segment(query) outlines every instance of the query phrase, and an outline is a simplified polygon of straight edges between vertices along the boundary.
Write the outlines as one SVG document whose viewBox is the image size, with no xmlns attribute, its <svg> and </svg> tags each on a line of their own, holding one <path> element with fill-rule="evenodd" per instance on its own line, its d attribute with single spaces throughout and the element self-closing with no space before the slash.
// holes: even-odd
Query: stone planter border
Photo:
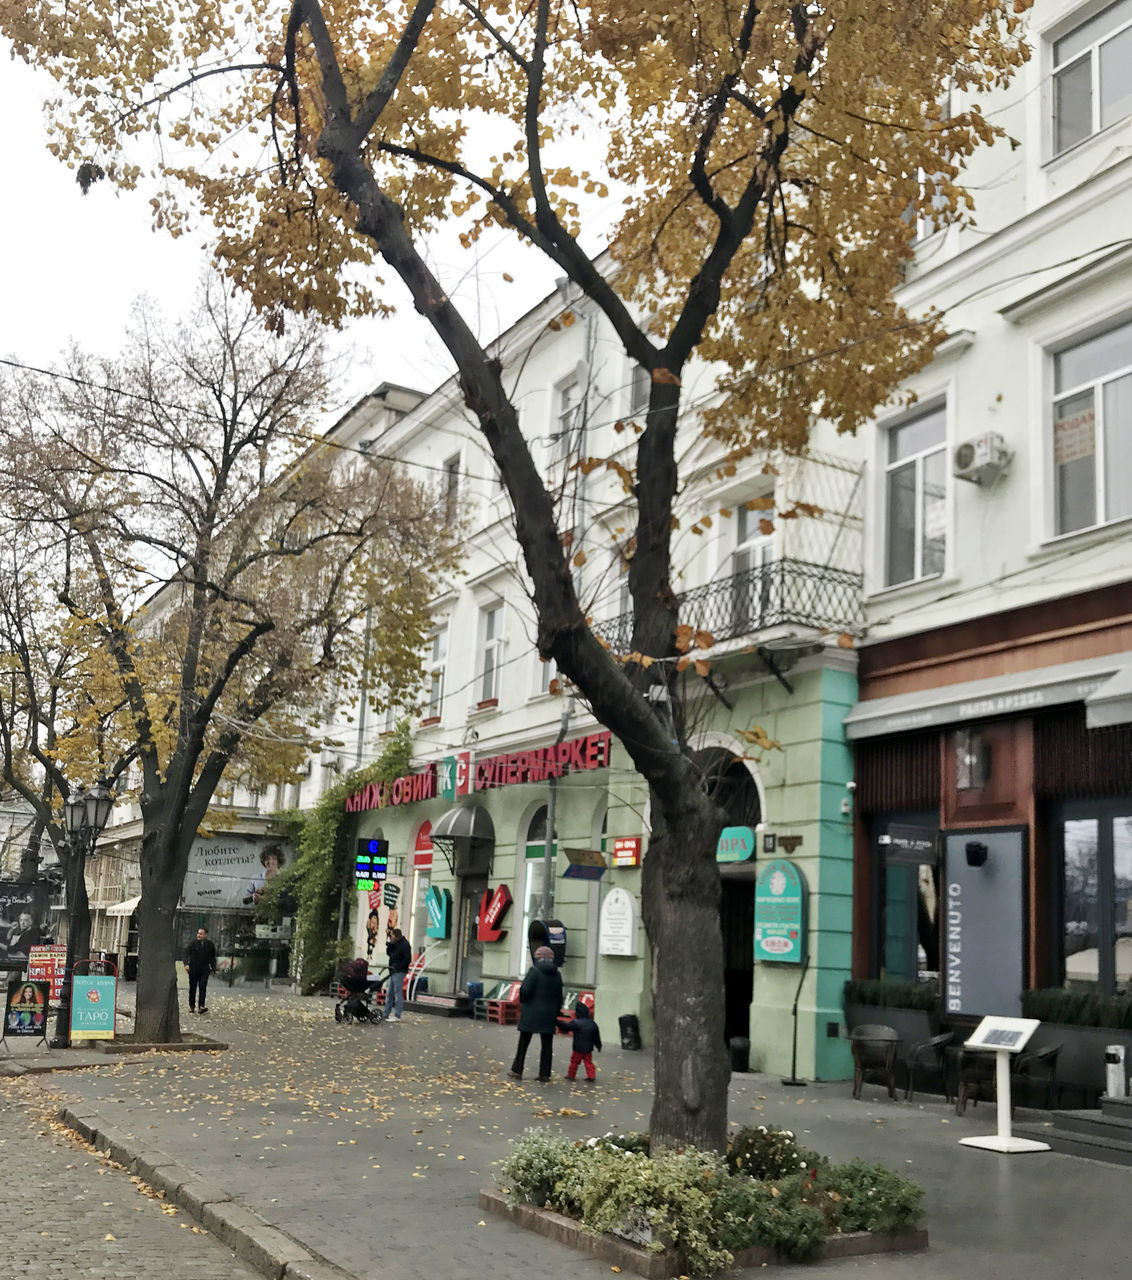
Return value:
<svg viewBox="0 0 1132 1280">
<path fill-rule="evenodd" d="M 653 1253 L 610 1235 L 597 1235 L 587 1231 L 576 1221 L 549 1210 L 512 1202 L 495 1188 L 484 1188 L 479 1193 L 479 1207 L 487 1212 L 510 1219 L 514 1224 L 542 1235 L 651 1280 L 666 1280 L 680 1273 L 672 1254 Z M 822 1249 L 814 1255 L 813 1261 L 826 1261 L 870 1254 L 922 1250 L 928 1247 L 927 1230 L 918 1229 L 894 1235 L 859 1233 L 828 1237 Z M 732 1268 L 741 1269 L 791 1263 L 764 1247 L 754 1247 L 736 1253 Z"/>
<path fill-rule="evenodd" d="M 159 1043 L 137 1042 L 127 1036 L 111 1040 L 90 1041 L 90 1045 L 95 1051 L 108 1055 L 140 1054 L 150 1052 L 224 1051 L 230 1047 L 227 1043 L 214 1040 L 193 1033 L 178 1043 L 165 1044 Z"/>
</svg>

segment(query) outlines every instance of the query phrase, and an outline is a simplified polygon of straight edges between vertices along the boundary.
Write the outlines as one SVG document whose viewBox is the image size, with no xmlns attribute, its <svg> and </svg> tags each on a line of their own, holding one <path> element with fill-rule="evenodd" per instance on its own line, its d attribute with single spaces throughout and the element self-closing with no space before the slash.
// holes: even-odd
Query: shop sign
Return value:
<svg viewBox="0 0 1132 1280">
<path fill-rule="evenodd" d="M 348 797 L 345 803 L 345 811 L 349 814 L 436 798 L 438 791 L 438 766 L 433 762 L 422 771 L 397 778 L 388 783 L 374 781 Z"/>
<path fill-rule="evenodd" d="M 358 892 L 367 892 L 375 890 L 379 882 L 386 880 L 388 873 L 388 860 L 389 846 L 387 841 L 375 838 L 358 840 L 355 861 L 355 887 Z"/>
<path fill-rule="evenodd" d="M 806 884 L 801 871 L 794 863 L 784 859 L 775 859 L 766 865 L 757 878 L 755 892 L 755 934 L 754 947 L 755 959 L 778 963 L 799 964 L 805 962 L 807 939 L 807 901 Z"/>
<path fill-rule="evenodd" d="M 932 828 L 898 824 L 891 824 L 885 833 L 878 837 L 878 844 L 883 849 L 887 861 L 920 864 L 934 864 L 938 858 L 938 830 Z"/>
<path fill-rule="evenodd" d="M 30 947 L 27 974 L 30 982 L 50 982 L 50 994 L 52 1002 L 60 1000 L 62 994 L 66 962 L 66 945 L 43 945 Z"/>
<path fill-rule="evenodd" d="M 609 891 L 602 905 L 599 921 L 598 945 L 600 954 L 629 957 L 635 957 L 638 953 L 638 925 L 636 899 L 628 890 L 618 887 Z"/>
<path fill-rule="evenodd" d="M 427 919 L 426 936 L 436 939 L 448 939 L 451 935 L 452 896 L 449 890 L 430 885 L 426 893 L 425 900 Z"/>
<path fill-rule="evenodd" d="M 1016 1016 L 1021 1012 L 1021 995 L 1024 985 L 1024 958 L 1025 834 L 1017 830 L 984 830 L 976 832 L 946 834 L 946 883 L 943 912 L 945 934 L 942 985 L 945 1008 L 948 1013 L 982 1016 L 988 1014 Z"/>
<path fill-rule="evenodd" d="M 114 976 L 83 974 L 72 977 L 71 1023 L 70 1040 L 114 1039 L 115 1029 L 116 980 Z"/>
<path fill-rule="evenodd" d="M 498 926 L 512 902 L 512 896 L 507 884 L 500 884 L 492 894 L 489 890 L 484 892 L 477 917 L 476 939 L 480 941 L 489 942 L 500 941 L 505 931 Z"/>
<path fill-rule="evenodd" d="M 471 753 L 466 751 L 447 756 L 443 759 L 440 766 L 440 793 L 443 799 L 452 800 L 470 793 L 471 785 Z"/>
<path fill-rule="evenodd" d="M 608 731 L 602 731 L 530 751 L 503 754 L 476 761 L 474 773 L 475 790 L 485 790 L 513 784 L 544 781 L 570 773 L 606 767 L 609 763 L 611 735 Z"/>
<path fill-rule="evenodd" d="M 616 837 L 613 842 L 612 865 L 617 868 L 640 867 L 642 858 L 642 837 Z"/>
<path fill-rule="evenodd" d="M 415 839 L 413 853 L 413 868 L 419 870 L 432 868 L 434 848 L 431 837 L 431 823 L 427 820 L 420 826 Z"/>
<path fill-rule="evenodd" d="M 3 1035 L 9 1037 L 22 1037 L 26 1036 L 45 1037 L 50 987 L 50 982 L 29 980 L 8 989 Z"/>
<path fill-rule="evenodd" d="M 723 829 L 717 842 L 716 855 L 716 863 L 728 863 L 746 861 L 754 857 L 756 846 L 756 838 L 753 830 L 746 826 L 732 826 Z"/>
<path fill-rule="evenodd" d="M 606 869 L 606 861 L 604 853 L 600 850 L 573 848 L 565 848 L 564 851 L 568 860 L 568 865 L 563 872 L 563 878 L 597 881 L 602 878 Z"/>
</svg>

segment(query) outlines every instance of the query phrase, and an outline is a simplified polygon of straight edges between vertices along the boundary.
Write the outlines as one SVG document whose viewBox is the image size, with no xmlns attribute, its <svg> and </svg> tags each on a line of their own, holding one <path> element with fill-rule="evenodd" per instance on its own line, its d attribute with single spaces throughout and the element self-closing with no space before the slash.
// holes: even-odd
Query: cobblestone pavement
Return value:
<svg viewBox="0 0 1132 1280">
<path fill-rule="evenodd" d="M 40 1089 L 24 1081 L 0 1080 L 0 1166 L 4 1171 L 4 1186 L 0 1201 L 0 1234 L 4 1276 L 29 1278 L 112 1277 L 116 1280 L 248 1280 L 257 1275 L 182 1213 L 145 1194 L 123 1169 L 98 1156 L 56 1123 Z"/>
<path fill-rule="evenodd" d="M 39 1087 L 98 1116 L 142 1147 L 157 1146 L 317 1254 L 363 1280 L 386 1280 L 393 1269 L 433 1280 L 462 1280 L 482 1267 L 497 1280 L 524 1280 L 532 1274 L 609 1274 L 609 1266 L 482 1214 L 476 1199 L 512 1139 L 530 1125 L 550 1126 L 575 1139 L 617 1128 L 646 1128 L 652 1099 L 651 1057 L 618 1049 L 613 1018 L 595 1087 L 564 1081 L 566 1040 L 556 1044 L 556 1079 L 546 1086 L 506 1079 L 516 1031 L 479 1022 L 410 1015 L 402 1025 L 335 1025 L 330 1000 L 220 989 L 212 999 L 207 1029 L 233 1046 L 226 1054 L 153 1054 L 133 1063 L 39 1077 Z M 1023 1274 L 1030 1280 L 1061 1280 L 1070 1275 L 1115 1276 L 1129 1255 L 1125 1232 L 1132 1171 L 1053 1154 L 1005 1157 L 958 1146 L 960 1136 L 994 1131 L 994 1109 L 978 1106 L 961 1119 L 939 1099 L 892 1102 L 876 1087 L 855 1103 L 846 1084 L 818 1084 L 796 1091 L 767 1076 L 741 1075 L 732 1080 L 729 1112 L 734 1123 L 774 1123 L 800 1132 L 806 1144 L 840 1161 L 859 1155 L 905 1173 L 924 1185 L 932 1247 L 927 1254 L 881 1256 L 820 1265 L 816 1271 L 877 1280 L 997 1280 Z M 814 1275 L 815 1267 L 777 1269 L 780 1280 Z"/>
</svg>

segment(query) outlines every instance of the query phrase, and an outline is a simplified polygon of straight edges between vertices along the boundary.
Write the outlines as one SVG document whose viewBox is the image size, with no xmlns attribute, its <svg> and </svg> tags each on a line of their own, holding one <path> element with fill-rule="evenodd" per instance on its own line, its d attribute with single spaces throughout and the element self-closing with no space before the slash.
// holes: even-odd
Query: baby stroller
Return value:
<svg viewBox="0 0 1132 1280">
<path fill-rule="evenodd" d="M 381 1023 L 384 1019 L 384 1002 L 382 988 L 385 981 L 385 976 L 374 979 L 369 978 L 367 961 L 360 958 L 348 963 L 344 968 L 338 983 L 338 999 L 334 1012 L 336 1023 Z M 380 997 L 374 1002 L 375 992 Z"/>
</svg>

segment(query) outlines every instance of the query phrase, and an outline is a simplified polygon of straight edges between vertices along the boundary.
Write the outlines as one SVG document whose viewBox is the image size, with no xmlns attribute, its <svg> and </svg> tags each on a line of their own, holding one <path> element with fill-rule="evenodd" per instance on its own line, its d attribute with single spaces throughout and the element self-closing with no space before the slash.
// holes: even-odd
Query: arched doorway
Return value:
<svg viewBox="0 0 1132 1280">
<path fill-rule="evenodd" d="M 757 872 L 755 858 L 748 862 L 720 865 L 721 887 L 720 916 L 723 950 L 725 1007 L 724 1039 L 749 1035 L 754 971 L 754 889 Z M 762 819 L 761 801 L 755 778 L 745 762 L 737 758 L 733 750 L 713 746 L 698 752 L 696 758 L 703 772 L 705 788 L 726 815 L 726 825 L 755 828 Z"/>
</svg>

